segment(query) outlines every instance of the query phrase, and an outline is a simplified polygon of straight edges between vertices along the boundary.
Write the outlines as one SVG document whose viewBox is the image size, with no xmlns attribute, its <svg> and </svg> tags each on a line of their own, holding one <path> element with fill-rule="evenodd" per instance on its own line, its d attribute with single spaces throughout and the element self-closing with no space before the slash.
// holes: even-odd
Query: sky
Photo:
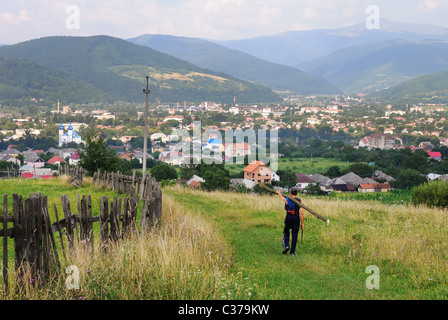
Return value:
<svg viewBox="0 0 448 320">
<path fill-rule="evenodd" d="M 214 40 L 236 40 L 296 30 L 333 29 L 365 22 L 369 15 L 365 12 L 368 6 L 375 5 L 379 10 L 380 18 L 401 22 L 421 24 L 430 24 L 448 28 L 448 0 L 88 0 L 0 0 L 0 44 L 13 44 L 32 39 L 49 36 L 77 36 L 108 35 L 125 39 L 136 37 L 145 34 L 162 34 L 200 38 Z"/>
</svg>

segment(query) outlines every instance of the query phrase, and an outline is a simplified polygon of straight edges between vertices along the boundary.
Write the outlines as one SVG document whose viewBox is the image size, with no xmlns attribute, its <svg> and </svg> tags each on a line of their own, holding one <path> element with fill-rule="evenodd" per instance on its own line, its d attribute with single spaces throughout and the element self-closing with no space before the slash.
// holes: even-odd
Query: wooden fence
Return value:
<svg viewBox="0 0 448 320">
<path fill-rule="evenodd" d="M 122 239 L 129 237 L 136 231 L 136 223 L 139 205 L 141 203 L 141 229 L 143 233 L 161 222 L 162 200 L 162 193 L 157 183 L 150 176 L 145 182 L 139 181 L 144 187 L 144 196 L 141 202 L 135 193 L 134 195 L 127 193 L 126 198 L 116 197 L 110 200 L 108 196 L 101 197 L 99 205 L 99 216 L 93 216 L 91 196 L 87 195 L 77 196 L 77 214 L 72 213 L 72 205 L 67 195 L 61 196 L 62 216 L 58 212 L 56 204 L 52 204 L 56 222 L 51 222 L 47 201 L 47 197 L 40 194 L 32 194 L 27 200 L 15 193 L 12 197 L 13 202 L 12 215 L 8 215 L 8 194 L 3 195 L 3 213 L 0 217 L 0 223 L 3 223 L 3 227 L 0 231 L 0 237 L 3 237 L 3 287 L 5 295 L 8 290 L 8 239 L 14 239 L 15 270 L 18 283 L 25 280 L 33 279 L 37 282 L 44 284 L 54 268 L 59 268 L 61 256 L 66 260 L 68 255 L 73 255 L 77 245 L 83 245 L 89 252 L 94 253 L 94 240 L 93 227 L 94 223 L 99 223 L 99 249 L 102 253 L 107 251 L 111 243 L 115 243 Z M 109 183 L 126 185 L 124 181 L 132 180 L 132 178 L 119 175 L 113 175 L 114 179 L 109 179 Z M 58 252 L 57 245 L 58 240 L 62 251 Z M 8 228 L 8 223 L 12 223 L 12 227 Z"/>
</svg>

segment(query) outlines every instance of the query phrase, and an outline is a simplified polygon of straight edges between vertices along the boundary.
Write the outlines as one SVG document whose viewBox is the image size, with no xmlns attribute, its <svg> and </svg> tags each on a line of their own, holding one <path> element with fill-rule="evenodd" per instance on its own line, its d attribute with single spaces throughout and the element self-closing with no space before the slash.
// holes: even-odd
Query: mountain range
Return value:
<svg viewBox="0 0 448 320">
<path fill-rule="evenodd" d="M 144 35 L 136 38 L 129 39 L 130 42 L 151 48 L 189 62 L 195 65 L 219 72 L 221 72 L 280 91 L 290 91 L 296 94 L 306 95 L 315 94 L 339 94 L 342 92 L 332 84 L 320 77 L 310 75 L 296 68 L 265 61 L 243 52 L 227 48 L 221 45 L 202 39 L 170 36 L 166 35 Z"/>
<path fill-rule="evenodd" d="M 220 41 L 215 41 L 226 47 L 247 53 L 264 60 L 280 64 L 296 67 L 306 62 L 321 58 L 344 48 L 373 44 L 393 40 L 400 40 L 419 41 L 429 39 L 444 40 L 448 40 L 448 28 L 429 25 L 401 23 L 391 21 L 381 18 L 380 29 L 368 30 L 364 22 L 351 26 L 334 29 L 306 30 L 307 31 L 291 31 L 278 34 L 247 39 Z"/>
<path fill-rule="evenodd" d="M 385 89 L 422 75 L 448 70 L 448 41 L 427 40 L 423 41 L 391 40 L 384 42 L 346 48 L 319 59 L 301 64 L 300 68 L 314 75 L 322 77 L 333 83 L 338 84 L 340 88 L 346 92 L 360 92 L 371 93 Z"/>
<path fill-rule="evenodd" d="M 41 88 L 40 95 L 51 95 L 59 90 L 57 86 L 71 87 L 76 83 L 81 88 L 87 84 L 90 89 L 83 94 L 84 90 L 73 90 L 80 94 L 72 95 L 72 100 L 61 90 L 59 99 L 66 102 L 93 101 L 103 101 L 107 102 L 124 101 L 139 102 L 144 101 L 142 90 L 146 82 L 146 76 L 150 76 L 151 92 L 158 102 L 174 102 L 212 100 L 231 104 L 235 97 L 241 102 L 281 102 L 280 97 L 269 88 L 235 78 L 226 74 L 201 68 L 187 62 L 146 47 L 136 45 L 124 40 L 107 36 L 94 36 L 92 37 L 49 37 L 27 41 L 14 45 L 0 47 L 0 57 L 9 58 L 1 65 L 0 74 L 11 68 L 16 71 L 7 78 L 1 77 L 0 87 L 6 88 L 11 83 L 16 83 L 15 90 L 8 95 L 9 100 L 24 98 L 25 93 L 32 93 L 34 88 L 39 87 L 38 81 L 28 73 L 26 61 L 32 62 L 32 70 L 40 70 L 42 74 L 49 75 L 53 80 L 54 86 L 45 86 Z M 23 59 L 20 61 L 12 61 L 15 59 Z"/>
<path fill-rule="evenodd" d="M 152 98 L 159 103 L 196 102 L 211 100 L 226 103 L 233 103 L 235 97 L 238 103 L 276 103 L 282 101 L 279 93 L 285 91 L 301 95 L 330 95 L 346 93 L 366 93 L 387 99 L 413 99 L 429 95 L 440 98 L 445 96 L 440 87 L 431 89 L 430 81 L 444 81 L 443 71 L 448 70 L 448 29 L 434 26 L 396 23 L 382 19 L 380 30 L 368 30 L 364 24 L 330 30 L 292 31 L 270 36 L 230 41 L 220 41 L 164 35 L 145 35 L 127 40 L 104 36 L 80 37 L 48 37 L 0 47 L 0 100 L 4 102 L 33 97 L 44 97 L 71 102 L 122 101 L 143 102 L 142 91 L 148 75 L 150 79 Z M 406 93 L 411 87 L 412 93 Z"/>
</svg>

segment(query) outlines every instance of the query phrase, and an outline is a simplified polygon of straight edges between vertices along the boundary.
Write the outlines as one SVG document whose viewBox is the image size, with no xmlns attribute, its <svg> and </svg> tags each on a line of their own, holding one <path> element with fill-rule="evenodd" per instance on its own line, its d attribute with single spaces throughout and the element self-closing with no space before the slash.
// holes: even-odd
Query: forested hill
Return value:
<svg viewBox="0 0 448 320">
<path fill-rule="evenodd" d="M 107 36 L 95 36 L 91 37 L 47 37 L 0 48 L 0 57 L 29 60 L 34 63 L 34 67 L 38 67 L 58 74 L 58 80 L 51 85 L 40 88 L 39 95 L 52 98 L 53 93 L 60 93 L 59 99 L 69 102 L 77 102 L 86 100 L 111 102 L 120 101 L 144 102 L 142 95 L 146 76 L 150 76 L 151 96 L 159 102 L 173 102 L 213 100 L 219 102 L 232 103 L 235 95 L 239 102 L 278 102 L 281 98 L 269 88 L 243 81 L 223 73 L 216 72 L 195 66 L 189 63 L 143 46 L 136 45 L 120 39 Z M 14 66 L 14 72 L 6 79 L 1 80 L 0 86 L 5 88 L 15 83 L 13 90 L 7 100 L 21 99 L 29 89 L 38 87 L 37 80 L 29 74 L 25 64 L 20 63 Z M 88 83 L 89 90 L 77 90 Z M 70 96 L 65 95 L 68 90 L 74 90 Z"/>
<path fill-rule="evenodd" d="M 413 79 L 392 87 L 377 94 L 378 97 L 392 102 L 413 103 L 425 102 L 430 103 L 444 103 L 448 102 L 448 71 L 444 71 L 442 72 L 420 76 L 420 77 Z"/>
</svg>

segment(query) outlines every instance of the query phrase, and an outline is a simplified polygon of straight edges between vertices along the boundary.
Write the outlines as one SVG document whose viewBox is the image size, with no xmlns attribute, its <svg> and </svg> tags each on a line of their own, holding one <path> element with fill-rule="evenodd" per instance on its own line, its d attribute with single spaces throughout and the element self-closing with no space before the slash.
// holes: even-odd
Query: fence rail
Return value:
<svg viewBox="0 0 448 320">
<path fill-rule="evenodd" d="M 127 177 L 119 174 L 105 175 L 109 179 L 104 185 L 117 187 L 116 191 L 128 190 L 135 191 L 135 195 L 124 191 L 125 197 L 114 197 L 102 196 L 99 202 L 99 216 L 93 216 L 93 204 L 90 195 L 77 195 L 77 214 L 72 212 L 72 205 L 67 195 L 61 195 L 62 215 L 57 211 L 57 205 L 53 203 L 53 210 L 56 221 L 51 221 L 48 206 L 48 197 L 40 194 L 32 194 L 26 199 L 16 194 L 12 194 L 12 215 L 8 215 L 8 194 L 3 195 L 3 215 L 0 215 L 0 223 L 4 224 L 0 231 L 0 235 L 3 239 L 3 285 L 4 295 L 8 290 L 8 239 L 14 239 L 15 272 L 18 284 L 31 277 L 43 285 L 55 268 L 60 268 L 60 253 L 56 245 L 59 240 L 62 256 L 66 260 L 68 255 L 73 255 L 77 246 L 83 245 L 89 252 L 94 253 L 94 234 L 93 229 L 94 223 L 99 223 L 99 248 L 100 252 L 106 252 L 111 244 L 131 236 L 136 230 L 139 204 L 141 203 L 141 230 L 145 231 L 159 224 L 162 217 L 162 193 L 156 181 L 150 177 L 140 183 L 143 187 L 144 196 L 141 202 L 135 187 L 139 182 L 135 177 Z M 97 176 L 97 183 L 101 184 L 103 176 Z M 127 181 L 133 181 L 133 188 L 127 186 Z M 8 229 L 8 223 L 13 225 Z"/>
</svg>

